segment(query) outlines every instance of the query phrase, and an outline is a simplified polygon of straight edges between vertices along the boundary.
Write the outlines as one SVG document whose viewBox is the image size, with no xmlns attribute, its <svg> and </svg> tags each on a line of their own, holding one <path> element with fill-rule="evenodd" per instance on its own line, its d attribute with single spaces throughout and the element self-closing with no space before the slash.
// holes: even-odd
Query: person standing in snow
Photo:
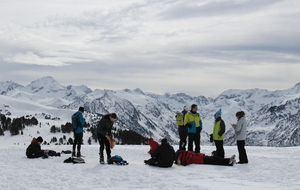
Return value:
<svg viewBox="0 0 300 190">
<path fill-rule="evenodd" d="M 237 141 L 237 145 L 239 154 L 239 162 L 236 163 L 239 164 L 244 164 L 248 163 L 248 160 L 245 148 L 245 143 L 247 127 L 247 123 L 245 118 L 245 114 L 244 111 L 240 111 L 236 113 L 237 120 L 238 120 L 236 124 L 231 124 L 232 126 L 235 131 L 235 136 Z"/>
<path fill-rule="evenodd" d="M 213 132 L 212 137 L 213 135 L 213 140 L 215 143 L 217 155 L 219 157 L 224 158 L 225 154 L 223 144 L 225 129 L 225 122 L 222 120 L 221 115 L 222 111 L 220 108 L 215 114 L 214 116 L 215 120 Z"/>
<path fill-rule="evenodd" d="M 41 143 L 43 142 L 43 138 L 40 136 L 37 138 L 33 138 L 33 141 L 32 139 L 31 144 L 27 147 L 26 152 L 26 156 L 29 158 L 37 158 L 41 157 L 44 158 L 48 158 L 47 152 L 48 154 L 49 150 L 42 150 L 41 147 Z"/>
<path fill-rule="evenodd" d="M 183 111 L 177 114 L 176 117 L 176 123 L 178 126 L 178 130 L 180 139 L 179 144 L 179 150 L 186 150 L 187 138 L 188 133 L 188 129 L 184 124 L 184 118 L 186 114 L 188 111 L 188 107 L 186 106 L 184 106 Z"/>
<path fill-rule="evenodd" d="M 74 128 L 74 138 L 73 149 L 72 156 L 82 157 L 81 156 L 81 147 L 83 136 L 83 126 L 85 123 L 85 119 L 83 118 L 84 108 L 82 107 L 80 107 L 78 111 L 72 115 L 72 119 L 72 123 Z M 77 146 L 77 155 L 76 152 L 76 144 Z M 75 118 L 75 121 L 73 121 L 74 120 Z"/>
<path fill-rule="evenodd" d="M 202 121 L 199 113 L 197 113 L 198 107 L 195 103 L 191 107 L 191 108 L 190 112 L 186 113 L 184 120 L 184 124 L 188 129 L 188 151 L 193 151 L 193 143 L 195 143 L 195 153 L 200 153 L 200 135 L 202 128 Z"/>
<path fill-rule="evenodd" d="M 155 151 L 151 154 L 151 158 L 149 160 L 145 160 L 144 163 L 148 165 L 162 167 L 172 167 L 173 163 L 175 159 L 175 153 L 174 149 L 168 142 L 166 138 L 165 138 L 161 140 L 161 145 L 159 145 Z"/>
<path fill-rule="evenodd" d="M 110 145 L 111 141 L 111 132 L 113 124 L 117 118 L 117 117 L 116 113 L 111 113 L 102 117 L 102 118 L 99 122 L 97 128 L 97 136 L 99 143 L 100 147 L 99 149 L 100 163 L 103 164 L 104 164 L 104 148 L 106 149 L 107 159 L 108 160 L 111 156 L 111 149 Z"/>
</svg>

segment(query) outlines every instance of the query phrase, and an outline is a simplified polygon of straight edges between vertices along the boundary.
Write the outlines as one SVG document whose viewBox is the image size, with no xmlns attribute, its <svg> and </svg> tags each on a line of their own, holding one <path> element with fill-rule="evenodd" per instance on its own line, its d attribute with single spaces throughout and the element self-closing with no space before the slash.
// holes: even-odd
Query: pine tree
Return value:
<svg viewBox="0 0 300 190">
<path fill-rule="evenodd" d="M 54 124 L 50 129 L 51 134 L 52 133 L 56 133 L 56 128 Z"/>
</svg>

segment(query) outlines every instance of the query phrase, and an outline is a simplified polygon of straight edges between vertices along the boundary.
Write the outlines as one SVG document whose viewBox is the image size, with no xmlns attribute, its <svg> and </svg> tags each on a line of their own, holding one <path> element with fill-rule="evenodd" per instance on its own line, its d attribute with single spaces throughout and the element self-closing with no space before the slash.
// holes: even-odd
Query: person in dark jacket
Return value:
<svg viewBox="0 0 300 190">
<path fill-rule="evenodd" d="M 114 121 L 118 118 L 117 117 L 116 113 L 111 113 L 102 117 L 102 118 L 99 122 L 97 128 L 97 136 L 99 143 L 100 147 L 99 149 L 100 163 L 103 164 L 104 164 L 104 147 L 106 150 L 107 158 L 108 160 L 111 156 L 111 149 L 110 145 L 111 141 L 111 132 Z"/>
<path fill-rule="evenodd" d="M 172 167 L 173 163 L 175 159 L 175 152 L 173 148 L 167 141 L 168 140 L 164 138 L 161 142 L 161 145 L 157 147 L 157 149 L 151 154 L 151 158 L 149 160 L 145 160 L 144 163 L 149 165 L 161 167 Z"/>
<path fill-rule="evenodd" d="M 41 157 L 44 158 L 48 158 L 48 156 L 46 154 L 50 151 L 48 150 L 42 150 L 41 147 L 41 143 L 43 142 L 43 138 L 39 136 L 38 138 L 33 138 L 33 140 L 32 140 L 30 145 L 27 147 L 26 152 L 26 156 L 29 158 L 37 158 Z"/>
<path fill-rule="evenodd" d="M 85 119 L 83 118 L 84 108 L 82 107 L 81 106 L 77 112 L 73 114 L 72 118 L 75 117 L 77 118 L 77 125 L 75 130 L 74 128 L 74 140 L 72 156 L 82 157 L 81 156 L 81 147 L 83 136 L 83 126 L 85 123 Z M 77 156 L 76 153 L 76 144 L 77 146 Z"/>
<path fill-rule="evenodd" d="M 215 122 L 212 137 L 213 135 L 213 140 L 215 143 L 217 155 L 219 157 L 224 158 L 225 154 L 223 144 L 225 129 L 226 128 L 225 123 L 222 119 L 221 116 L 222 110 L 220 109 L 214 114 Z"/>
</svg>

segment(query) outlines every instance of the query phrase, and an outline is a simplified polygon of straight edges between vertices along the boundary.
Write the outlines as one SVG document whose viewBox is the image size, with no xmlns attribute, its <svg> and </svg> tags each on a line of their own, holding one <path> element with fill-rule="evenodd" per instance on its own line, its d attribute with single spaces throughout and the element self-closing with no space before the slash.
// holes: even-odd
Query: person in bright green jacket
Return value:
<svg viewBox="0 0 300 190">
<path fill-rule="evenodd" d="M 224 158 L 225 154 L 223 144 L 225 129 L 225 123 L 222 119 L 221 116 L 222 110 L 220 109 L 215 113 L 214 118 L 215 116 L 215 122 L 213 132 L 213 139 L 215 143 L 217 155 L 219 157 Z"/>
<path fill-rule="evenodd" d="M 197 113 L 198 107 L 195 103 L 191 106 L 191 110 L 185 116 L 184 120 L 184 124 L 188 129 L 188 151 L 193 151 L 193 143 L 195 143 L 195 153 L 200 153 L 200 135 L 202 128 L 202 121 L 199 113 Z"/>
<path fill-rule="evenodd" d="M 183 111 L 179 113 L 175 116 L 176 118 L 176 123 L 178 126 L 178 130 L 180 139 L 179 144 L 179 150 L 186 150 L 187 139 L 188 133 L 188 129 L 184 124 L 184 119 L 185 115 L 188 111 L 188 106 L 184 106 Z"/>
</svg>

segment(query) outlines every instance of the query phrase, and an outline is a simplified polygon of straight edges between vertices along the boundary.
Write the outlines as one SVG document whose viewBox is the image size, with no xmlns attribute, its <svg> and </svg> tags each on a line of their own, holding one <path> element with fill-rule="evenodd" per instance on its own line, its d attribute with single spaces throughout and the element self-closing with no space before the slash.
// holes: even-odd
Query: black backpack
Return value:
<svg viewBox="0 0 300 190">
<path fill-rule="evenodd" d="M 77 112 L 72 115 L 72 119 L 73 131 L 74 131 L 78 128 L 79 124 L 79 115 Z"/>
<path fill-rule="evenodd" d="M 72 164 L 81 163 L 85 163 L 84 159 L 79 157 L 69 157 L 68 159 L 64 160 L 64 163 L 74 163 Z"/>
</svg>

